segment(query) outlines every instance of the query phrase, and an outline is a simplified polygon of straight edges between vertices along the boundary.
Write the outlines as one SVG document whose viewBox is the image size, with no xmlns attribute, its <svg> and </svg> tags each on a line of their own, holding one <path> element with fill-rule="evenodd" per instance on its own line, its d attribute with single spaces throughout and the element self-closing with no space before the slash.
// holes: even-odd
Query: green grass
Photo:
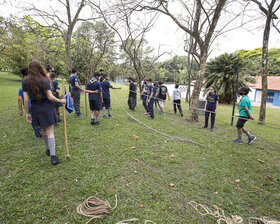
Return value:
<svg viewBox="0 0 280 224">
<path fill-rule="evenodd" d="M 113 119 L 101 119 L 102 126 L 90 126 L 90 117 L 75 118 L 74 114 L 67 114 L 68 137 L 71 160 L 66 161 L 64 150 L 63 124 L 59 124 L 55 129 L 57 155 L 64 161 L 56 166 L 52 166 L 49 159 L 44 153 L 45 149 L 43 140 L 34 138 L 30 124 L 25 121 L 25 117 L 18 116 L 17 95 L 21 84 L 20 79 L 7 73 L 0 73 L 0 164 L 0 223 L 85 223 L 88 219 L 77 214 L 75 210 L 78 204 L 91 195 L 107 201 L 114 207 L 114 195 L 118 193 L 118 206 L 109 216 L 101 220 L 95 220 L 91 223 L 113 223 L 135 217 L 140 219 L 139 223 L 143 223 L 147 219 L 152 220 L 156 223 L 216 223 L 213 217 L 201 217 L 187 202 L 193 200 L 210 207 L 217 205 L 224 209 L 227 216 L 234 215 L 241 216 L 245 219 L 252 216 L 266 216 L 280 220 L 280 199 L 279 127 L 258 124 L 252 121 L 246 122 L 246 127 L 259 138 L 250 145 L 238 145 L 231 142 L 236 136 L 235 127 L 230 127 L 231 106 L 221 104 L 216 120 L 215 132 L 200 129 L 203 125 L 203 115 L 198 123 L 189 123 L 186 119 L 189 115 L 186 111 L 184 118 L 173 114 L 171 102 L 167 102 L 167 116 L 160 116 L 156 110 L 154 120 L 150 121 L 143 115 L 144 111 L 139 99 L 134 116 L 154 128 L 168 134 L 191 139 L 207 146 L 203 148 L 192 144 L 178 143 L 159 135 L 128 119 L 119 102 L 127 109 L 127 86 L 122 86 L 123 90 L 111 90 Z M 280 114 L 278 109 L 267 109 L 267 122 L 280 124 Z M 253 114 L 258 115 L 258 108 L 253 108 Z M 266 176 L 272 177 L 273 181 L 263 178 Z M 82 96 L 82 105 L 84 105 L 84 94 Z M 235 183 L 235 179 L 240 179 L 240 183 Z M 175 187 L 170 187 L 169 183 L 174 183 Z M 140 203 L 144 203 L 144 207 L 139 207 Z M 187 106 L 183 103 L 184 112 Z M 170 158 L 173 153 L 176 158 Z M 85 114 L 84 106 L 81 111 Z M 258 159 L 265 162 L 260 163 Z"/>
</svg>

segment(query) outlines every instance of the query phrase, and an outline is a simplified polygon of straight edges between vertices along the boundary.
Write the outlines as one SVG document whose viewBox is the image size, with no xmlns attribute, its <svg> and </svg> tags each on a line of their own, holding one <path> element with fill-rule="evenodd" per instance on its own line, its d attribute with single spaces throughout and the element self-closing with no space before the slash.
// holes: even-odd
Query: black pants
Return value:
<svg viewBox="0 0 280 224">
<path fill-rule="evenodd" d="M 72 98 L 73 96 L 73 100 L 74 102 L 73 101 L 75 112 L 78 116 L 79 115 L 81 114 L 80 109 L 80 91 L 72 91 L 71 94 Z"/>
<path fill-rule="evenodd" d="M 148 111 L 149 113 L 149 109 L 146 101 L 147 101 L 147 97 L 148 96 L 144 95 L 142 101 L 143 101 L 143 105 L 147 113 Z"/>
<path fill-rule="evenodd" d="M 154 116 L 154 110 L 153 105 L 154 107 L 154 98 L 151 98 L 150 103 L 149 101 L 148 107 L 151 119 L 152 118 L 153 120 Z"/>
<path fill-rule="evenodd" d="M 205 125 L 203 126 L 208 127 L 209 114 L 211 113 L 211 129 L 215 128 L 214 127 L 215 119 L 216 113 L 215 115 L 216 106 L 207 105 L 206 108 L 207 111 L 205 111 Z M 210 112 L 208 111 L 212 111 L 215 113 Z"/>
<path fill-rule="evenodd" d="M 178 112 L 177 111 L 177 109 L 178 107 L 178 109 L 181 115 L 182 113 L 181 104 L 181 100 L 180 99 L 178 100 L 174 100 L 173 103 L 174 113 Z M 177 108 L 175 107 L 177 106 Z"/>
<path fill-rule="evenodd" d="M 134 111 L 135 109 L 135 105 L 136 107 L 135 102 L 135 98 L 133 97 L 129 97 L 128 99 L 128 103 L 129 109 Z"/>
</svg>

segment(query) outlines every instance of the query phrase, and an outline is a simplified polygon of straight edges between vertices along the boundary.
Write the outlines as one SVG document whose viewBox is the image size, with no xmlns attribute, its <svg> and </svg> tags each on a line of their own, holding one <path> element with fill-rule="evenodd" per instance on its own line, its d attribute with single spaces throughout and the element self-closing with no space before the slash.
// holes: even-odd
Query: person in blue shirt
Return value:
<svg viewBox="0 0 280 224">
<path fill-rule="evenodd" d="M 205 112 L 205 124 L 203 128 L 207 128 L 208 126 L 209 115 L 211 112 L 211 127 L 210 131 L 213 131 L 214 129 L 215 117 L 218 109 L 218 105 L 219 97 L 216 93 L 216 90 L 214 86 L 210 86 L 208 94 L 207 94 L 205 106 L 204 108 Z"/>
<path fill-rule="evenodd" d="M 146 110 L 145 115 L 149 115 L 149 109 L 147 103 L 147 98 L 149 90 L 149 87 L 147 83 L 147 79 L 145 78 L 143 81 L 142 88 L 142 92 L 141 96 L 143 104 L 143 105 L 145 109 Z"/>
<path fill-rule="evenodd" d="M 108 111 L 108 117 L 112 117 L 111 112 L 111 105 L 110 92 L 110 88 L 113 89 L 121 89 L 121 87 L 113 87 L 108 80 L 108 75 L 106 74 L 104 74 L 100 81 L 101 83 L 103 98 L 102 111 L 103 109 L 103 118 L 107 118 L 106 113 L 106 108 Z"/>
<path fill-rule="evenodd" d="M 81 89 L 81 84 L 79 79 L 77 75 L 77 71 L 76 68 L 72 68 L 70 77 L 69 78 L 69 82 L 71 90 L 71 96 L 73 99 L 73 104 L 75 111 L 75 112 L 78 117 L 82 116 L 82 113 L 80 111 L 80 92 L 86 92 L 82 87 Z"/>
<path fill-rule="evenodd" d="M 66 103 L 65 99 L 58 99 L 54 97 L 51 91 L 51 84 L 49 79 L 47 75 L 40 62 L 36 60 L 32 60 L 29 65 L 27 77 L 22 81 L 22 88 L 24 99 L 24 103 L 26 114 L 26 121 L 30 123 L 35 126 L 40 126 L 43 130 L 43 136 L 45 141 L 46 149 L 47 147 L 46 154 L 51 157 L 51 163 L 54 165 L 58 164 L 62 161 L 57 158 L 55 151 L 55 145 L 54 126 L 57 122 L 55 111 L 52 102 L 56 102 L 65 104 Z M 31 99 L 31 115 L 30 113 L 28 103 L 29 105 L 29 99 Z"/>
<path fill-rule="evenodd" d="M 248 138 L 248 142 L 246 143 L 251 144 L 256 138 L 256 137 L 250 134 L 248 130 L 244 127 L 244 125 L 247 121 L 248 120 L 254 120 L 254 119 L 252 115 L 252 111 L 251 102 L 248 96 L 247 96 L 250 90 L 249 87 L 245 86 L 240 88 L 239 93 L 242 97 L 242 98 L 239 103 L 239 118 L 236 125 L 237 129 L 237 139 L 233 140 L 233 142 L 237 143 L 242 144 L 242 132 L 246 134 Z"/>
<path fill-rule="evenodd" d="M 22 88 L 19 89 L 18 98 L 18 104 L 19 112 L 20 116 L 23 116 L 23 113 L 22 106 L 24 106 L 24 98 Z M 36 126 L 32 125 L 32 127 L 34 131 L 35 137 L 37 138 L 42 137 L 41 132 L 41 128 L 38 126 Z M 23 77 L 27 76 L 28 67 L 24 67 L 20 69 L 20 73 L 24 76 Z M 31 112 L 31 100 L 29 100 L 29 109 Z"/>
<path fill-rule="evenodd" d="M 134 79 L 131 77 L 128 78 L 130 84 L 129 85 L 129 91 L 128 102 L 128 106 L 130 110 L 135 111 L 135 106 L 136 90 L 134 82 Z"/>
<path fill-rule="evenodd" d="M 92 79 L 88 82 L 86 86 L 86 90 L 89 94 L 89 96 L 88 96 L 90 108 L 92 112 L 91 123 L 93 125 L 100 125 L 99 118 L 99 111 L 102 109 L 103 97 L 102 91 L 101 84 L 99 81 L 100 74 L 99 72 L 95 72 Z"/>
<path fill-rule="evenodd" d="M 154 108 L 153 108 L 155 100 L 156 91 L 155 87 L 154 87 L 151 79 L 146 80 L 148 81 L 148 94 L 147 99 L 148 109 L 150 116 L 151 121 L 153 118 L 154 120 Z"/>
<path fill-rule="evenodd" d="M 60 99 L 59 92 L 60 88 L 58 82 L 56 80 L 56 74 L 53 72 L 50 73 L 50 78 L 52 81 L 52 90 L 53 94 L 56 98 Z M 59 107 L 62 107 L 62 104 L 60 103 L 54 103 L 54 107 L 56 111 L 58 122 L 61 122 Z"/>
</svg>

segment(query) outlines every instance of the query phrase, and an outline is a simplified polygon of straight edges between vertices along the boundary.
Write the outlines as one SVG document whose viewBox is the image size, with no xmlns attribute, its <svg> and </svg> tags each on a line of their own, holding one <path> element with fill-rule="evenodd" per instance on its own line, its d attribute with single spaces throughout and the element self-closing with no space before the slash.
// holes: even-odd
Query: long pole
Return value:
<svg viewBox="0 0 280 224">
<path fill-rule="evenodd" d="M 68 148 L 67 133 L 66 118 L 66 113 L 65 104 L 63 107 L 63 115 L 64 131 L 65 147 L 66 158 L 69 160 L 70 158 L 69 150 Z M 63 98 L 65 98 L 65 86 L 63 81 L 62 85 L 63 89 Z"/>
<path fill-rule="evenodd" d="M 86 118 L 87 116 L 87 94 L 85 91 L 85 108 Z M 85 77 L 85 88 L 86 90 L 86 86 L 87 80 Z"/>
<path fill-rule="evenodd" d="M 235 111 L 235 107 L 237 99 L 238 89 L 238 84 L 239 74 L 240 66 L 237 66 L 236 69 L 236 78 L 235 89 L 235 93 L 233 107 L 232 113 L 231 126 L 233 126 L 234 115 Z"/>
</svg>

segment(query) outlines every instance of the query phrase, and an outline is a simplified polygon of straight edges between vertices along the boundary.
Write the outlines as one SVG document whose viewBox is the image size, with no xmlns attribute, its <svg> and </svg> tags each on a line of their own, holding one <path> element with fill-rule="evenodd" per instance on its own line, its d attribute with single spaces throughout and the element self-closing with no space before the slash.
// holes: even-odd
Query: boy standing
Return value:
<svg viewBox="0 0 280 224">
<path fill-rule="evenodd" d="M 159 91 L 156 95 L 159 99 L 159 105 L 161 110 L 160 114 L 165 115 L 165 111 L 164 109 L 166 98 L 167 95 L 170 102 L 170 98 L 169 93 L 167 87 L 162 84 L 164 84 L 161 80 L 159 83 Z"/>
<path fill-rule="evenodd" d="M 103 113 L 103 118 L 107 118 L 106 113 L 106 108 L 108 111 L 108 117 L 112 117 L 111 112 L 111 107 L 110 92 L 110 88 L 115 89 L 121 89 L 121 87 L 113 87 L 108 80 L 108 76 L 109 75 L 105 74 L 103 76 L 103 81 L 101 83 L 103 98 L 103 103 L 102 107 Z"/>
<path fill-rule="evenodd" d="M 177 106 L 179 111 L 182 117 L 183 117 L 183 113 L 181 107 L 181 91 L 178 89 L 179 85 L 180 84 L 175 84 L 175 87 L 172 94 L 173 103 L 174 113 L 175 115 L 177 111 L 176 108 L 176 104 Z"/>
<path fill-rule="evenodd" d="M 147 82 L 147 81 L 146 77 L 143 81 L 142 90 L 141 99 L 142 97 L 143 105 L 145 109 L 146 110 L 145 115 L 148 115 L 149 113 L 149 111 L 147 103 L 147 97 L 149 89 Z"/>
<path fill-rule="evenodd" d="M 80 91 L 85 92 L 85 90 L 81 88 L 81 84 L 79 78 L 77 76 L 77 70 L 74 68 L 72 68 L 70 78 L 69 76 L 69 80 L 71 91 L 71 97 L 73 98 L 73 102 L 76 115 L 79 117 L 83 114 L 80 111 Z"/>
<path fill-rule="evenodd" d="M 135 111 L 135 105 L 136 107 L 135 103 L 136 95 L 136 90 L 134 82 L 134 79 L 131 77 L 128 78 L 130 84 L 129 86 L 129 90 L 128 105 L 130 110 Z"/>
<path fill-rule="evenodd" d="M 99 118 L 99 111 L 102 109 L 103 97 L 101 85 L 102 84 L 98 81 L 100 74 L 99 72 L 95 72 L 94 75 L 94 77 L 87 83 L 86 87 L 87 91 L 89 94 L 89 100 L 90 108 L 92 112 L 91 123 L 93 125 L 100 125 Z M 96 122 L 95 120 L 96 118 Z"/>
<path fill-rule="evenodd" d="M 155 87 L 154 87 L 151 79 L 147 79 L 148 83 L 149 90 L 147 98 L 148 109 L 149 111 L 151 121 L 153 118 L 154 120 L 154 110 L 153 106 L 155 101 L 155 96 L 156 92 Z"/>
<path fill-rule="evenodd" d="M 242 97 L 239 104 L 239 118 L 236 125 L 237 129 L 237 134 L 238 138 L 232 141 L 241 144 L 242 144 L 242 132 L 243 132 L 247 135 L 248 139 L 248 144 L 252 143 L 256 138 L 255 136 L 251 135 L 248 131 L 244 126 L 248 119 L 254 120 L 252 113 L 251 102 L 248 96 L 247 96 L 250 90 L 249 88 L 245 86 L 240 88 L 239 93 Z"/>
</svg>

